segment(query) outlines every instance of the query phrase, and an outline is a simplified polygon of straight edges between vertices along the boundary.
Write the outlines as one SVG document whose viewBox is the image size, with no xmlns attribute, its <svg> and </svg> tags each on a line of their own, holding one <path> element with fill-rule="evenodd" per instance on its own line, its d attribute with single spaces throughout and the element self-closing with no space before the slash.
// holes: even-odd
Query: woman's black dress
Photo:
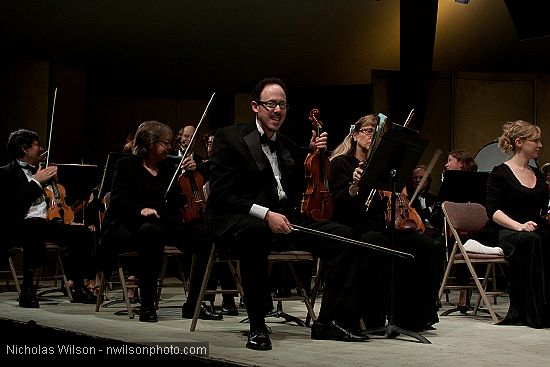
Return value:
<svg viewBox="0 0 550 367">
<path fill-rule="evenodd" d="M 515 176 L 509 166 L 503 163 L 493 168 L 487 182 L 487 200 L 486 205 L 489 217 L 492 221 L 493 214 L 499 209 L 512 219 L 522 223 L 532 220 L 538 224 L 537 230 L 533 232 L 520 232 L 504 228 L 493 222 L 490 225 L 498 230 L 498 244 L 503 250 L 509 264 L 507 275 L 510 288 L 510 306 L 505 320 L 500 323 L 511 324 L 522 324 L 537 328 L 550 327 L 550 247 L 548 225 L 541 213 L 546 214 L 548 202 L 548 194 L 544 178 L 538 169 L 532 168 L 536 175 L 537 181 L 533 188 L 529 188 L 522 185 Z"/>
</svg>

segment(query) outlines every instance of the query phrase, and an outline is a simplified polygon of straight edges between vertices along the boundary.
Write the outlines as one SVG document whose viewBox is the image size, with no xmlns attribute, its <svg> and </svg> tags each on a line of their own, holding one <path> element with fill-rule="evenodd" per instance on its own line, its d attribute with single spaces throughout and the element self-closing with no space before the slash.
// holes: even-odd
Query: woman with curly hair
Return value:
<svg viewBox="0 0 550 367">
<path fill-rule="evenodd" d="M 537 168 L 529 165 L 529 160 L 537 158 L 542 147 L 540 127 L 528 122 L 518 120 L 505 123 L 498 143 L 500 149 L 506 153 L 513 152 L 512 158 L 494 167 L 488 179 L 486 205 L 491 227 L 498 230 L 498 246 L 502 248 L 509 264 L 508 279 L 510 287 L 510 305 L 506 318 L 500 323 L 525 325 L 536 328 L 550 327 L 550 247 L 548 225 L 544 217 L 547 208 L 548 194 L 545 178 Z"/>
</svg>

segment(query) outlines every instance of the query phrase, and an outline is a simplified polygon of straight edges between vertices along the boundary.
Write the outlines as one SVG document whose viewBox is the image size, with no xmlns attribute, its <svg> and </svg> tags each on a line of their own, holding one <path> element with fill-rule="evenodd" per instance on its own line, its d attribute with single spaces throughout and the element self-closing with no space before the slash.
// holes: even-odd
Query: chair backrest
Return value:
<svg viewBox="0 0 550 367">
<path fill-rule="evenodd" d="M 450 226 L 459 232 L 477 232 L 482 230 L 486 225 L 489 219 L 485 208 L 483 205 L 476 203 L 458 203 L 446 201 L 441 205 L 446 218 Z"/>
</svg>

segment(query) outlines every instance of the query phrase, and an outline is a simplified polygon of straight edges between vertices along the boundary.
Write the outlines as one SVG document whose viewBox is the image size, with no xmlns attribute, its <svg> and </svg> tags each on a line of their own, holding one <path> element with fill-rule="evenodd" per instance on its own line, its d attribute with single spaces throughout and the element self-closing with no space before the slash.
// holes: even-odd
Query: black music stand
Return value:
<svg viewBox="0 0 550 367">
<path fill-rule="evenodd" d="M 98 197 L 101 201 L 106 193 L 111 190 L 112 183 L 112 179 L 115 163 L 120 159 L 124 157 L 131 156 L 131 153 L 113 152 L 109 152 L 104 168 L 103 175 L 101 181 Z"/>
<path fill-rule="evenodd" d="M 97 165 L 81 164 L 61 164 L 53 163 L 51 164 L 57 166 L 58 170 L 57 174 L 59 182 L 66 188 L 68 194 L 67 195 L 71 202 L 79 200 L 87 200 L 94 188 L 97 187 L 99 179 L 99 170 Z"/>
<path fill-rule="evenodd" d="M 428 140 L 418 137 L 418 131 L 395 124 L 387 122 L 388 126 L 379 143 L 374 149 L 359 183 L 359 190 L 369 191 L 374 188 L 392 192 L 391 197 L 391 223 L 395 223 L 396 190 L 405 186 L 424 151 L 428 144 Z M 390 278 L 390 309 L 388 325 L 381 328 L 367 331 L 371 333 L 376 334 L 384 332 L 387 338 L 395 338 L 401 334 L 410 336 L 425 344 L 432 344 L 429 340 L 418 333 L 395 326 L 395 312 L 394 281 L 395 260 L 392 255 Z M 391 247 L 395 250 L 395 227 L 391 224 Z"/>
<path fill-rule="evenodd" d="M 460 203 L 465 203 L 470 202 L 485 205 L 487 182 L 490 172 L 479 172 L 455 170 L 449 170 L 444 172 L 443 181 L 439 193 L 439 201 L 450 201 Z"/>
</svg>

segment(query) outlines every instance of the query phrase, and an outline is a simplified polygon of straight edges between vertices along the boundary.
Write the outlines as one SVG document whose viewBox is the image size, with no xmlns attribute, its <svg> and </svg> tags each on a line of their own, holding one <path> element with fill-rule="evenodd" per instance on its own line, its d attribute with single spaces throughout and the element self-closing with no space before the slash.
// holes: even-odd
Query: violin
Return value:
<svg viewBox="0 0 550 367">
<path fill-rule="evenodd" d="M 203 190 L 204 182 L 203 176 L 196 170 L 193 171 L 187 170 L 178 178 L 178 183 L 187 200 L 182 209 L 183 217 L 185 222 L 188 223 L 199 221 L 204 221 L 205 199 Z"/>
<path fill-rule="evenodd" d="M 50 182 L 44 189 L 44 193 L 47 199 L 48 204 L 47 211 L 47 219 L 54 222 L 58 222 L 68 224 L 72 223 L 74 219 L 74 211 L 65 203 L 66 192 L 65 188 L 60 184 L 58 183 L 57 174 L 50 181 Z M 50 126 L 48 146 L 46 157 L 45 167 L 49 167 L 49 156 L 51 145 L 55 107 L 57 92 L 57 88 L 55 88 Z"/>
<path fill-rule="evenodd" d="M 50 184 L 43 189 L 48 202 L 47 215 L 48 220 L 68 224 L 72 223 L 74 220 L 74 213 L 70 206 L 65 203 L 66 191 L 64 187 L 57 182 L 57 176 L 54 176 L 50 182 Z"/>
<path fill-rule="evenodd" d="M 425 226 L 421 218 L 414 208 L 410 204 L 407 198 L 408 197 L 406 188 L 404 188 L 402 192 L 396 194 L 395 217 L 395 221 L 394 225 L 396 229 L 401 230 L 411 229 L 419 232 L 424 234 Z M 386 223 L 388 227 L 391 225 L 391 212 L 392 210 L 391 191 L 380 191 L 381 198 L 388 197 L 386 213 L 385 214 Z"/>
<path fill-rule="evenodd" d="M 186 198 L 186 203 L 182 208 L 182 212 L 185 223 L 190 223 L 196 221 L 204 221 L 204 211 L 206 202 L 203 190 L 204 180 L 202 176 L 197 170 L 192 171 L 186 170 L 182 170 L 178 179 L 178 183 Z M 164 197 L 166 198 L 174 181 L 180 170 L 185 159 L 189 156 L 192 151 L 197 134 L 204 119 L 215 96 L 215 93 L 213 93 L 207 105 L 185 150 L 183 154 L 180 162 L 169 184 Z"/>
<path fill-rule="evenodd" d="M 314 146 L 308 155 L 305 162 L 305 176 L 307 183 L 307 188 L 303 195 L 301 206 L 301 212 L 305 215 L 317 221 L 328 220 L 332 217 L 333 207 L 332 196 L 328 188 L 328 183 L 330 172 L 330 163 L 329 158 L 322 149 L 319 149 Z M 313 129 L 317 132 L 317 136 L 321 135 L 322 124 L 318 119 L 319 109 L 312 109 L 309 115 L 309 119 L 312 123 Z"/>
</svg>

